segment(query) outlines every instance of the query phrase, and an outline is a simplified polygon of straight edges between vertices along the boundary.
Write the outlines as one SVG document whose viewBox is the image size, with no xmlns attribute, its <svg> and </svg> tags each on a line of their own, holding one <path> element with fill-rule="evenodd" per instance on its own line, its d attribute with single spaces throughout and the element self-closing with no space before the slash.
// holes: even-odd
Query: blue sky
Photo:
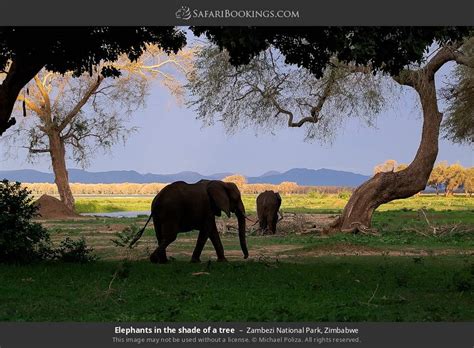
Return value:
<svg viewBox="0 0 474 348">
<path fill-rule="evenodd" d="M 90 171 L 125 170 L 135 170 L 141 173 L 172 173 L 182 171 L 195 171 L 205 174 L 224 172 L 240 173 L 252 176 L 261 174 L 269 170 L 283 171 L 297 167 L 318 169 L 327 168 L 350 171 L 370 175 L 374 166 L 388 159 L 394 159 L 401 163 L 409 163 L 416 153 L 421 133 L 421 119 L 414 95 L 406 92 L 393 107 L 378 116 L 375 128 L 370 128 L 356 120 L 350 120 L 338 133 L 332 144 L 321 144 L 317 142 L 304 142 L 304 129 L 279 128 L 274 134 L 260 132 L 257 135 L 253 129 L 245 129 L 233 135 L 227 135 L 220 125 L 203 128 L 194 111 L 171 102 L 172 98 L 164 88 L 157 85 L 152 88 L 146 108 L 135 113 L 131 123 L 139 128 L 138 132 L 132 135 L 125 144 L 116 144 L 109 153 L 98 153 L 86 169 Z M 0 142 L 0 170 L 7 170 L 32 168 L 43 171 L 50 171 L 50 159 L 46 155 L 39 157 L 35 164 L 26 162 L 26 150 L 19 148 L 13 151 L 15 155 L 10 158 L 4 156 L 5 144 Z M 441 139 L 438 160 L 446 160 L 451 163 L 458 162 L 465 166 L 474 166 L 474 152 L 472 147 L 456 145 Z M 69 163 L 70 168 L 76 168 L 75 163 Z"/>
</svg>

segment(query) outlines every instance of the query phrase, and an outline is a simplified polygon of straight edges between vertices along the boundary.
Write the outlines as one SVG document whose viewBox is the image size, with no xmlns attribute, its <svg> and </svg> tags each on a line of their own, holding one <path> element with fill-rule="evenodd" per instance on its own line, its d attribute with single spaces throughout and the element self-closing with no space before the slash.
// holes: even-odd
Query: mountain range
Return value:
<svg viewBox="0 0 474 348">
<path fill-rule="evenodd" d="M 279 184 L 285 181 L 295 182 L 300 185 L 317 186 L 340 186 L 355 187 L 367 180 L 369 176 L 343 171 L 334 170 L 322 168 L 317 170 L 304 168 L 294 168 L 284 172 L 270 171 L 265 173 L 260 176 L 252 177 L 247 177 L 248 183 L 258 183 Z M 70 182 L 75 183 L 149 183 L 153 182 L 168 183 L 181 180 L 186 182 L 191 183 L 204 179 L 221 179 L 233 173 L 218 173 L 210 175 L 203 175 L 199 173 L 190 171 L 186 171 L 173 174 L 142 174 L 135 171 L 117 171 L 91 172 L 79 169 L 69 169 L 69 176 Z M 29 170 L 18 170 L 0 171 L 0 179 L 5 178 L 12 181 L 28 182 L 31 183 L 39 182 L 54 183 L 54 178 L 53 174 L 27 169 Z"/>
</svg>

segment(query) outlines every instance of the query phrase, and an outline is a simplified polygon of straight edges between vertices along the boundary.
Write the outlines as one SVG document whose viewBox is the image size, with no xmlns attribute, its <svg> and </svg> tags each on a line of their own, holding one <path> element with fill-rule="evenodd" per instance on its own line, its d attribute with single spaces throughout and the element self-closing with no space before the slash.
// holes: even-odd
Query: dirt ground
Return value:
<svg viewBox="0 0 474 348">
<path fill-rule="evenodd" d="M 294 233 L 298 234 L 311 233 L 316 233 L 331 223 L 337 216 L 333 214 L 326 214 L 284 213 L 283 218 L 278 223 L 277 234 L 283 234 Z M 235 219 L 229 218 L 231 219 L 222 219 L 216 223 L 219 231 L 224 234 L 228 232 L 232 232 L 236 233 L 238 224 Z M 247 221 L 247 229 L 250 234 L 255 233 L 260 234 L 257 215 L 248 215 L 249 221 Z"/>
<path fill-rule="evenodd" d="M 251 221 L 247 222 L 248 243 L 251 260 L 293 260 L 325 256 L 407 256 L 416 257 L 459 254 L 472 254 L 472 250 L 465 251 L 454 248 L 438 248 L 432 249 L 409 246 L 384 246 L 378 247 L 340 242 L 336 243 L 315 243 L 307 245 L 296 242 L 292 244 L 286 242 L 285 238 L 290 234 L 296 237 L 310 234 L 322 239 L 330 237 L 321 234 L 322 229 L 336 217 L 331 214 L 287 214 L 278 226 L 278 231 L 276 235 L 263 235 L 258 229 L 258 224 L 253 226 Z M 84 237 L 89 245 L 102 257 L 106 259 L 119 259 L 124 257 L 123 252 L 130 253 L 130 258 L 141 259 L 146 259 L 157 246 L 155 235 L 146 234 L 142 237 L 136 248 L 130 251 L 115 247 L 112 241 L 116 234 L 131 224 L 130 219 L 78 217 L 70 217 L 66 219 L 46 220 L 40 220 L 44 226 L 53 230 L 52 239 L 53 243 L 58 243 L 67 236 L 74 238 L 79 237 Z M 239 246 L 237 232 L 237 221 L 231 218 L 217 219 L 218 228 L 221 234 L 226 256 L 230 260 L 242 260 L 242 253 Z M 169 256 L 182 259 L 190 258 L 196 242 L 196 235 L 180 234 L 177 240 L 168 247 Z M 215 259 L 215 251 L 208 241 L 202 255 L 202 260 Z M 140 229 L 144 225 L 146 218 L 133 220 Z M 256 216 L 252 215 L 248 218 L 255 222 Z M 147 228 L 152 228 L 152 222 Z"/>
<path fill-rule="evenodd" d="M 40 219 L 63 219 L 78 218 L 80 215 L 71 210 L 58 199 L 54 197 L 44 194 L 34 204 L 38 206 L 38 211 Z"/>
</svg>

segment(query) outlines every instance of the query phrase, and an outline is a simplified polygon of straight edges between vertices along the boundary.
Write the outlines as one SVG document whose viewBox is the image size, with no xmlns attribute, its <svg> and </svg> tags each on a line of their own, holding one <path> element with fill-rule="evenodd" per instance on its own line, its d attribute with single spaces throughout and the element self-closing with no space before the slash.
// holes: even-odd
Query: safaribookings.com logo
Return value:
<svg viewBox="0 0 474 348">
<path fill-rule="evenodd" d="M 299 18 L 299 10 L 231 10 L 227 9 L 221 10 L 210 10 L 192 9 L 187 6 L 181 6 L 175 13 L 177 19 L 188 20 L 192 18 L 237 18 L 262 18 L 266 19 L 271 18 L 283 19 L 288 18 Z"/>
</svg>

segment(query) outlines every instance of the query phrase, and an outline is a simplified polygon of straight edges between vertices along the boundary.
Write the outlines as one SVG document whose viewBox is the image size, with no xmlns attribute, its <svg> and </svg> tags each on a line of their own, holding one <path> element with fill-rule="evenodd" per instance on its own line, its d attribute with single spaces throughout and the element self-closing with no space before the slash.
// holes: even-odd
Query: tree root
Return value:
<svg viewBox="0 0 474 348">
<path fill-rule="evenodd" d="M 329 224 L 329 226 L 322 230 L 324 234 L 327 234 L 338 232 L 356 234 L 358 233 L 366 235 L 370 235 L 379 236 L 380 232 L 377 229 L 369 227 L 360 222 L 352 222 L 349 228 L 345 228 L 343 229 L 339 227 L 341 223 L 341 216 L 338 216 L 334 221 Z"/>
<path fill-rule="evenodd" d="M 361 233 L 359 234 L 378 236 L 380 235 L 380 233 L 377 229 L 368 227 L 360 222 L 355 222 L 351 223 L 350 228 L 345 229 L 341 229 L 341 232 L 346 233 L 350 233 L 354 234 Z"/>
</svg>

